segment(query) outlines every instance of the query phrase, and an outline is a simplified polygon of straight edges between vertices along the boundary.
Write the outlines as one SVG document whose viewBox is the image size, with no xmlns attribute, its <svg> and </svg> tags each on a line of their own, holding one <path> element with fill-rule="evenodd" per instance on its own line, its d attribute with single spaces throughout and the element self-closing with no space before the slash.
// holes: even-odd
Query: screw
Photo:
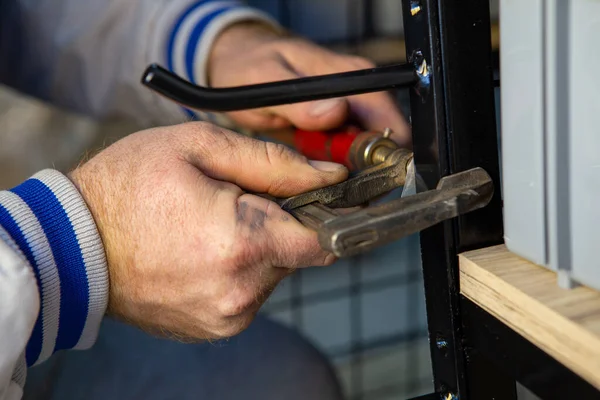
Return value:
<svg viewBox="0 0 600 400">
<path fill-rule="evenodd" d="M 440 335 L 436 337 L 436 346 L 440 352 L 444 357 L 447 356 L 449 345 L 448 341 L 446 340 L 444 336 Z"/>
<path fill-rule="evenodd" d="M 383 137 L 385 138 L 389 138 L 392 132 L 392 130 L 388 127 L 389 128 L 385 128 L 383 132 Z"/>
<path fill-rule="evenodd" d="M 422 8 L 421 7 L 420 1 L 416 0 L 412 0 L 414 1 L 411 1 L 411 7 L 410 12 L 411 10 L 411 16 L 415 16 L 416 15 L 420 12 Z"/>
<path fill-rule="evenodd" d="M 448 343 L 443 337 L 439 337 L 438 339 L 437 337 L 436 344 L 437 348 L 441 350 L 446 349 L 447 349 L 448 345 Z"/>
<path fill-rule="evenodd" d="M 442 400 L 457 400 L 460 398 L 455 394 L 450 392 L 446 392 L 442 397 Z"/>
</svg>

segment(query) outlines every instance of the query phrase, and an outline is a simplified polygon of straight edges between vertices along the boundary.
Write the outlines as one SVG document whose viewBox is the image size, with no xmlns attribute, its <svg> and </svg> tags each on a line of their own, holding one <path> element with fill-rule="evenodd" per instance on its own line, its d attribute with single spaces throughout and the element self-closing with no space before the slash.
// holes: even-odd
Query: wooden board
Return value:
<svg viewBox="0 0 600 400">
<path fill-rule="evenodd" d="M 559 288 L 556 281 L 556 273 L 533 264 L 509 252 L 505 246 L 501 245 L 460 254 L 460 279 L 461 293 L 466 297 L 490 313 L 600 390 L 600 292 L 581 286 L 570 290 Z"/>
</svg>

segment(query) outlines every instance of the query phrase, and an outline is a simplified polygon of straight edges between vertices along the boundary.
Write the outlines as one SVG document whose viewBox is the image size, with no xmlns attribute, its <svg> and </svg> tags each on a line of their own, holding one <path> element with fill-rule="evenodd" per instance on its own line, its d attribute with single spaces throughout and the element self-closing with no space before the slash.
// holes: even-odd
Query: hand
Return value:
<svg viewBox="0 0 600 400">
<path fill-rule="evenodd" d="M 308 230 L 274 203 L 261 197 L 243 192 L 267 193 L 276 197 L 289 196 L 342 181 L 347 177 L 347 169 L 337 164 L 310 161 L 285 147 L 252 139 L 205 123 L 189 123 L 176 126 L 147 130 L 129 136 L 106 149 L 73 172 L 71 177 L 91 209 L 106 249 L 110 281 L 109 313 L 156 333 L 166 332 L 183 337 L 206 339 L 233 336 L 245 328 L 278 282 L 297 268 L 332 264 L 334 257 L 320 249 L 315 232 Z"/>
<path fill-rule="evenodd" d="M 208 71 L 210 85 L 214 87 L 230 87 L 293 79 L 305 76 L 321 75 L 375 67 L 372 62 L 360 57 L 337 54 L 300 38 L 282 36 L 265 26 L 257 23 L 241 23 L 232 26 L 222 33 L 216 41 L 210 57 Z M 277 129 L 293 125 L 306 130 L 326 130 L 339 127 L 350 117 L 358 120 L 363 128 L 382 131 L 389 126 L 394 132 L 392 139 L 402 146 L 410 145 L 411 140 L 410 127 L 387 92 L 376 93 L 272 107 L 261 109 L 227 113 L 239 125 L 252 129 Z"/>
</svg>

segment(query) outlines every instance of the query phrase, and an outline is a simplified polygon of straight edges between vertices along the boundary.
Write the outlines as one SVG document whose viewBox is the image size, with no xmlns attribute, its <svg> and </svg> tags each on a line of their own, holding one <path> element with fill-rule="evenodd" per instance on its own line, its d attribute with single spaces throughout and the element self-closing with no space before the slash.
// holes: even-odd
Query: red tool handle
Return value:
<svg viewBox="0 0 600 400">
<path fill-rule="evenodd" d="M 361 132 L 360 128 L 354 127 L 349 127 L 342 131 L 331 131 L 327 132 L 313 131 L 308 131 L 297 129 L 294 134 L 294 144 L 296 149 L 302 154 L 311 159 L 325 161 L 332 161 L 342 164 L 352 170 L 353 166 L 349 157 L 351 147 L 354 141 Z"/>
</svg>

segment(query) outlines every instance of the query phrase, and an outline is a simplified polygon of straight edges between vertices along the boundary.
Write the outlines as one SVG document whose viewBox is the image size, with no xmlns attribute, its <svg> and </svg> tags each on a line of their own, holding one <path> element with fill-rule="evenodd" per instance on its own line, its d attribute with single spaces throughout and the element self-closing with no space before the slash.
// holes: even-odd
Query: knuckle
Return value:
<svg viewBox="0 0 600 400">
<path fill-rule="evenodd" d="M 223 339 L 235 336 L 240 333 L 241 333 L 241 330 L 238 330 L 236 325 L 234 324 L 228 324 L 221 328 L 215 330 L 214 335 L 216 339 Z"/>
<path fill-rule="evenodd" d="M 200 135 L 204 136 L 217 135 L 219 130 L 218 127 L 208 122 L 202 121 L 192 121 L 181 124 L 181 127 L 189 134 L 195 136 Z"/>
<path fill-rule="evenodd" d="M 286 193 L 289 189 L 289 187 L 294 185 L 294 178 L 298 179 L 294 172 L 293 165 L 299 166 L 303 164 L 307 163 L 307 158 L 303 156 L 284 145 L 270 142 L 264 142 L 264 157 L 268 169 L 267 173 L 269 177 L 269 182 L 267 192 L 271 194 L 275 194 Z"/>
<path fill-rule="evenodd" d="M 281 164 L 291 160 L 298 160 L 298 155 L 286 146 L 282 144 L 270 142 L 264 142 L 264 146 L 265 156 L 268 163 L 272 167 L 276 167 L 281 165 Z"/>
<path fill-rule="evenodd" d="M 198 121 L 182 124 L 190 126 L 183 130 L 187 136 L 188 143 L 190 144 L 189 153 L 199 155 L 198 159 L 206 168 L 211 169 L 218 163 L 223 160 L 223 154 L 227 154 L 231 163 L 237 164 L 240 158 L 248 147 L 247 138 L 233 131 L 220 127 L 208 122 Z"/>
<path fill-rule="evenodd" d="M 229 282 L 225 288 L 224 292 L 222 292 L 215 297 L 216 302 L 215 307 L 219 318 L 231 318 L 241 316 L 256 308 L 258 301 L 257 294 L 254 292 L 256 283 L 251 280 L 254 278 L 246 276 L 249 274 L 239 274 L 228 278 Z"/>
<path fill-rule="evenodd" d="M 216 146 L 227 149 L 233 147 L 237 144 L 238 134 L 209 122 L 200 121 L 186 122 L 183 125 L 188 127 L 186 131 L 197 145 L 201 145 L 209 148 L 213 148 Z"/>
<path fill-rule="evenodd" d="M 239 334 L 249 327 L 253 319 L 253 315 L 243 315 L 243 316 L 225 321 L 222 325 L 217 328 L 213 330 L 213 335 L 217 338 L 227 338 L 235 336 Z"/>
<path fill-rule="evenodd" d="M 203 163 L 210 164 L 214 159 L 214 155 L 210 150 L 219 145 L 222 139 L 219 128 L 210 123 L 198 121 L 186 122 L 179 125 L 178 129 L 174 130 L 172 137 L 167 139 L 172 143 L 183 143 L 182 149 L 185 154 L 197 161 L 203 160 Z"/>
<path fill-rule="evenodd" d="M 252 297 L 243 295 L 236 295 L 222 300 L 218 306 L 219 312 L 222 316 L 227 318 L 232 317 L 236 317 L 240 316 L 244 314 L 253 306 L 254 300 Z"/>
<path fill-rule="evenodd" d="M 220 301 L 217 307 L 221 316 L 226 318 L 237 317 L 244 315 L 254 307 L 256 303 L 256 299 L 253 293 L 249 293 L 249 290 L 238 287 L 235 288 Z"/>
</svg>

